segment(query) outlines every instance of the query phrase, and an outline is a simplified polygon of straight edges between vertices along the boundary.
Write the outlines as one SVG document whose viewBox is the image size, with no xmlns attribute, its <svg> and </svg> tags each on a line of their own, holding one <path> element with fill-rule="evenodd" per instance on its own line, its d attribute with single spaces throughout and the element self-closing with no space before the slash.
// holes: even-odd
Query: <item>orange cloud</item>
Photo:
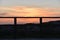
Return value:
<svg viewBox="0 0 60 40">
<path fill-rule="evenodd" d="M 60 9 L 58 8 L 39 8 L 27 7 L 23 6 L 19 7 L 20 6 L 16 7 L 0 7 L 0 12 L 5 12 L 9 14 L 7 15 L 3 15 L 6 16 L 26 16 L 24 17 L 31 16 L 38 16 L 36 17 L 41 16 L 59 16 L 60 14 Z"/>
</svg>

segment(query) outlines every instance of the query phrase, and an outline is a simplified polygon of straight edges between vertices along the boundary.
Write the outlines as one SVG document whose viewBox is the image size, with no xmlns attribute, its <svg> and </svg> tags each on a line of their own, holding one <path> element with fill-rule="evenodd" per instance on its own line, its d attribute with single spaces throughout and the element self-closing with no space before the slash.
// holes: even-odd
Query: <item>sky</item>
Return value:
<svg viewBox="0 0 60 40">
<path fill-rule="evenodd" d="M 24 16 L 25 17 L 41 17 L 41 16 L 45 17 L 48 16 L 46 17 L 51 16 L 49 17 L 53 16 L 58 17 L 60 16 L 60 0 L 0 0 L 0 17 L 10 17 L 8 16 L 13 17 L 11 16 L 17 17 L 15 16 L 19 17 L 23 16 L 22 17 Z M 37 22 L 35 23 L 39 22 L 37 20 L 39 19 L 33 19 L 33 21 L 30 20 L 30 19 L 26 19 L 30 21 L 29 22 Z M 21 22 L 19 21 L 21 23 L 25 23 L 25 21 Z M 0 23 L 4 23 L 2 22 L 0 21 Z M 1 20 L 3 20 L 2 18 Z M 22 18 L 21 20 L 23 20 Z M 24 20 L 26 20 L 25 18 Z M 35 20 L 36 21 L 34 21 L 34 20 Z M 8 21 L 7 20 L 7 22 L 8 22 Z M 26 21 L 27 22 L 29 21 Z"/>
<path fill-rule="evenodd" d="M 59 7 L 60 9 L 60 5 L 58 4 L 60 4 L 60 0 L 0 0 L 0 6 L 33 6 L 46 7 L 54 7 L 52 8 L 56 7 Z"/>
</svg>

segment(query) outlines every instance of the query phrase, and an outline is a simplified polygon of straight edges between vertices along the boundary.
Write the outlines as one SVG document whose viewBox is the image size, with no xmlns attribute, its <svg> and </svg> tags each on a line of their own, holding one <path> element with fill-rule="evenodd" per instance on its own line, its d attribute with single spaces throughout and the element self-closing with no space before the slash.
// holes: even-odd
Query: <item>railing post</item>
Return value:
<svg viewBox="0 0 60 40">
<path fill-rule="evenodd" d="M 42 26 L 42 17 L 40 17 L 40 37 L 42 37 L 42 29 L 43 31 Z"/>
<path fill-rule="evenodd" d="M 14 25 L 16 25 L 17 24 L 16 19 L 16 17 L 14 17 Z"/>
<path fill-rule="evenodd" d="M 40 17 L 40 24 L 42 24 L 42 17 Z"/>
<path fill-rule="evenodd" d="M 14 17 L 14 38 L 16 38 L 16 28 L 17 22 L 16 21 L 16 17 Z"/>
</svg>

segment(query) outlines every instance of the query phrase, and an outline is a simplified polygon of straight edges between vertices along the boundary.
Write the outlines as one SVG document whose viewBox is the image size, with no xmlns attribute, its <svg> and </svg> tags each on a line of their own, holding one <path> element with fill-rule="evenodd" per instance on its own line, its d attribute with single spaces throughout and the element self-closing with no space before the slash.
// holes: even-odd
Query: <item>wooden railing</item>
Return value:
<svg viewBox="0 0 60 40">
<path fill-rule="evenodd" d="M 1 18 L 13 18 L 14 20 L 14 25 L 17 25 L 17 18 L 39 18 L 40 20 L 40 24 L 42 24 L 42 18 L 60 18 L 60 17 L 0 17 Z"/>
</svg>

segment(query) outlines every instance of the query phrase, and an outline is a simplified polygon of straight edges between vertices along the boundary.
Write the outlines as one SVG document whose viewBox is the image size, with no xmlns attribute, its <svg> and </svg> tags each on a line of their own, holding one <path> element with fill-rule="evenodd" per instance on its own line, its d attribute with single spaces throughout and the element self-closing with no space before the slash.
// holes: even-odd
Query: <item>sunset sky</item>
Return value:
<svg viewBox="0 0 60 40">
<path fill-rule="evenodd" d="M 21 16 L 24 17 L 22 16 L 27 17 L 37 17 L 44 16 L 44 17 L 48 16 L 52 17 L 50 16 L 60 16 L 60 0 L 0 0 L 0 17 L 4 17 L 8 16 L 12 17 L 13 16 L 18 16 L 19 17 Z M 26 19 L 22 18 L 22 19 L 19 20 L 20 19 L 16 19 L 20 21 L 17 22 L 20 23 L 24 23 L 29 22 L 27 23 L 32 22 L 30 23 L 34 22 L 32 23 L 38 23 L 39 21 L 39 19 L 32 19 L 34 21 L 29 20 L 31 19 Z M 1 23 L 5 23 L 7 23 L 9 19 L 0 19 L 0 25 Z M 7 20 L 6 21 L 6 22 L 5 21 L 3 22 L 1 21 L 3 20 Z M 9 23 L 12 23 L 12 19 L 10 19 L 11 22 Z M 55 20 L 55 19 L 54 18 L 54 20 Z M 22 22 L 22 20 L 23 20 L 23 21 Z M 26 21 L 25 22 L 25 20 L 26 20 Z"/>
</svg>

